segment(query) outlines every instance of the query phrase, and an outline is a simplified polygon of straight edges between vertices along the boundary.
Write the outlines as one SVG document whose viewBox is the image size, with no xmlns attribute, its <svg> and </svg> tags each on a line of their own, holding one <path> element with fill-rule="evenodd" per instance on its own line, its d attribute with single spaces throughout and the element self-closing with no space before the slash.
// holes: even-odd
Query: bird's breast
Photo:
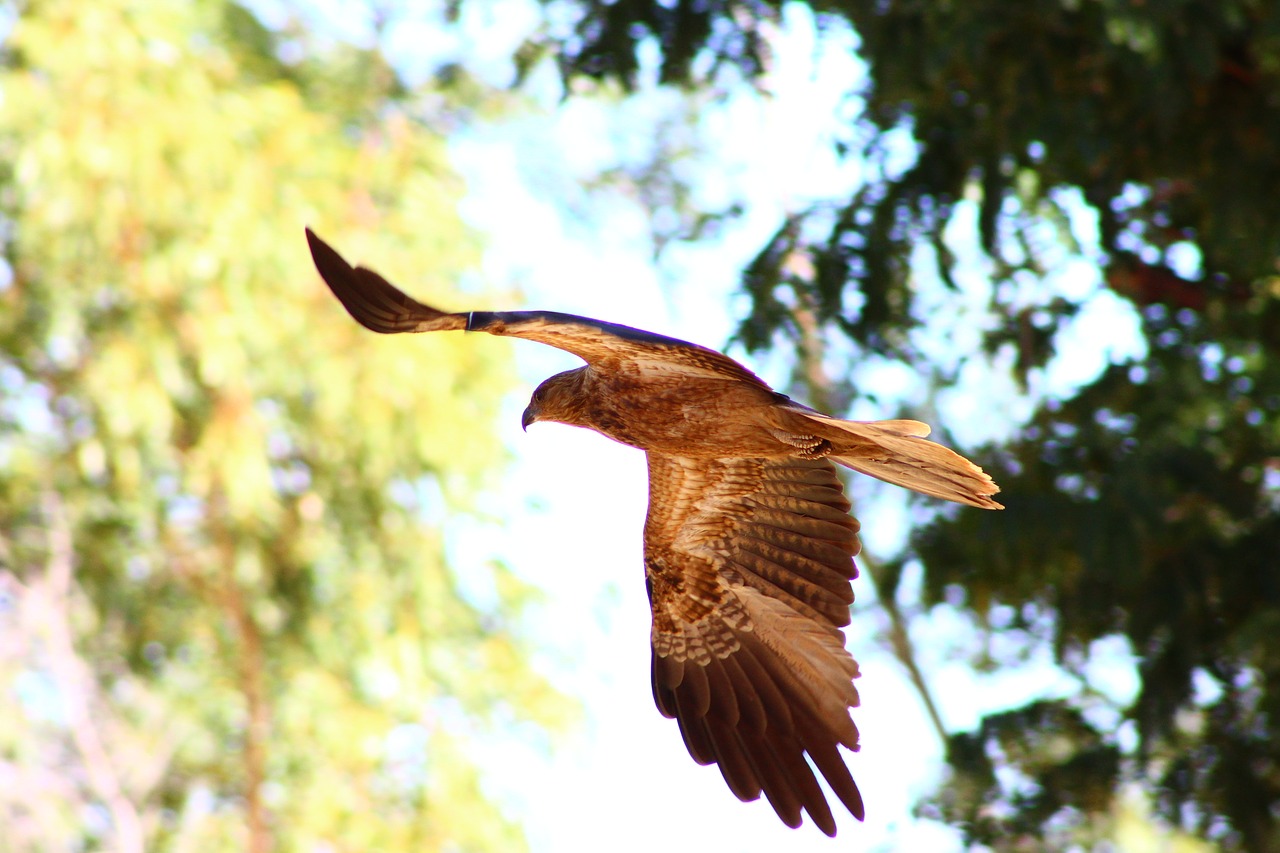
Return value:
<svg viewBox="0 0 1280 853">
<path fill-rule="evenodd" d="M 770 392 L 733 381 L 700 380 L 664 382 L 618 382 L 592 395 L 595 404 L 589 408 L 585 425 L 624 444 L 669 455 L 710 457 L 774 455 L 784 449 L 766 428 L 764 410 L 773 404 Z"/>
</svg>

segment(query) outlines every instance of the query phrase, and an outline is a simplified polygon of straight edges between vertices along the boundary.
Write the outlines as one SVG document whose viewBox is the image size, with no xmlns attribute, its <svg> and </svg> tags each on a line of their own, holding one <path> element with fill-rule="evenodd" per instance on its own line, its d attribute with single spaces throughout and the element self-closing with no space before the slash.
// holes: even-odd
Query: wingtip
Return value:
<svg viewBox="0 0 1280 853">
<path fill-rule="evenodd" d="M 394 318 L 383 317 L 377 299 L 371 302 L 360 286 L 357 270 L 330 245 L 316 234 L 309 226 L 305 231 L 312 260 L 318 274 L 350 315 L 363 326 L 375 332 L 386 333 L 394 330 L 387 321 Z"/>
<path fill-rule="evenodd" d="M 353 318 L 367 329 L 382 334 L 466 329 L 468 315 L 446 313 L 412 299 L 376 272 L 364 266 L 354 267 L 308 226 L 305 231 L 315 267 L 321 278 Z"/>
<path fill-rule="evenodd" d="M 331 288 L 335 274 L 349 274 L 352 269 L 342 256 L 314 232 L 311 228 L 307 227 L 305 231 L 311 256 L 317 271 Z"/>
<path fill-rule="evenodd" d="M 326 271 L 335 267 L 342 270 L 350 270 L 351 267 L 336 250 L 314 232 L 310 227 L 306 227 L 305 232 L 310 252 L 314 263 L 323 278 L 327 280 Z"/>
</svg>

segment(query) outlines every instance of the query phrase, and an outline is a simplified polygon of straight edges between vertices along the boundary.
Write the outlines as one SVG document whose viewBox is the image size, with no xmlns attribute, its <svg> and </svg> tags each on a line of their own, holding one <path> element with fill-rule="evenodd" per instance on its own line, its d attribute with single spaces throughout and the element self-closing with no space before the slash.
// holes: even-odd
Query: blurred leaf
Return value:
<svg viewBox="0 0 1280 853">
<path fill-rule="evenodd" d="M 107 0 L 91 4 L 50 0 L 25 6 L 9 39 L 0 140 L 11 169 L 2 195 L 10 284 L 0 289 L 0 684 L 16 700 L 0 728 L 0 772 L 0 823 L 20 849 L 130 848 L 125 824 L 136 818 L 148 849 L 513 849 L 520 833 L 483 794 L 466 745 L 476 732 L 517 721 L 555 726 L 568 706 L 529 665 L 519 617 L 529 592 L 508 574 L 493 610 L 467 602 L 444 558 L 443 536 L 394 485 L 435 483 L 451 512 L 466 512 L 504 454 L 489 429 L 512 374 L 505 348 L 449 339 L 425 341 L 410 355 L 357 329 L 315 277 L 301 232 L 306 223 L 339 234 L 355 256 L 375 256 L 430 297 L 476 262 L 478 246 L 454 210 L 463 188 L 447 166 L 443 140 L 414 123 L 381 56 L 313 46 L 301 29 L 290 34 L 308 53 L 300 65 L 280 61 L 275 36 L 237 4 Z M 74 584 L 70 596 L 49 598 L 53 561 L 41 496 L 52 492 L 65 510 L 74 547 Z M 70 683 L 45 639 L 60 619 L 75 627 L 74 653 L 92 677 Z M 319 82 L 314 70 L 329 61 L 369 72 Z M 80 723 L 58 712 L 72 698 L 94 710 Z M 86 737 L 105 744 L 96 763 Z"/>
</svg>

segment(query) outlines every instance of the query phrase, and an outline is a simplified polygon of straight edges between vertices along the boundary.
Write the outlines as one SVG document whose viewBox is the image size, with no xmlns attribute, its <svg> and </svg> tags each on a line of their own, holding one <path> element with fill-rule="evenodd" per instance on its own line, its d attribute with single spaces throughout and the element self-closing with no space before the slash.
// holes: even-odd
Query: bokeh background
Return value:
<svg viewBox="0 0 1280 853">
<path fill-rule="evenodd" d="M 972 0 L 968 3 L 726 0 L 352 0 L 27 0 L 0 7 L 0 851 L 748 850 L 1273 851 L 1280 842 L 1280 3 L 1257 0 Z M 852 418 L 916 417 L 990 470 L 1003 487 L 1003 514 L 940 506 L 870 481 L 849 482 L 866 543 L 848 645 L 861 663 L 863 749 L 848 759 L 868 803 L 865 825 L 845 817 L 837 840 L 783 827 L 765 804 L 738 804 L 713 769 L 696 767 L 648 695 L 647 613 L 638 548 L 646 494 L 642 455 L 578 429 L 517 426 L 530 388 L 574 360 L 560 352 L 475 335 L 377 338 L 354 325 L 314 275 L 301 232 L 306 224 L 424 300 L 452 309 L 535 307 L 599 316 L 727 349 L 794 396 Z"/>
</svg>

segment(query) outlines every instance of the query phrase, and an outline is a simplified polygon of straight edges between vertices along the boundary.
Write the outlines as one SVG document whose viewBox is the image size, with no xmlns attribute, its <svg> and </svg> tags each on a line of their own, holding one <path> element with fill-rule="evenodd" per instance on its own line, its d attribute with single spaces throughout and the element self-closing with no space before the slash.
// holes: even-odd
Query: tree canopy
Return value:
<svg viewBox="0 0 1280 853">
<path fill-rule="evenodd" d="M 501 447 L 487 425 L 512 375 L 505 349 L 449 340 L 425 342 L 427 370 L 362 333 L 340 313 L 309 264 L 302 226 L 322 221 L 370 254 L 425 271 L 439 288 L 475 262 L 479 245 L 455 212 L 462 188 L 415 101 L 376 52 L 312 40 L 301 22 L 279 35 L 231 1 L 41 0 L 17 8 L 0 67 L 4 276 L 0 284 L 0 688 L 7 709 L 0 717 L 0 848 L 8 849 L 243 850 L 513 849 L 522 833 L 485 794 L 468 743 L 488 727 L 521 719 L 554 726 L 566 704 L 529 665 L 519 617 L 531 591 L 501 566 L 470 566 L 469 591 L 488 584 L 492 600 L 476 601 L 445 560 L 444 512 L 471 512 Z M 428 402 L 461 411 L 470 429 L 430 415 Z"/>
<path fill-rule="evenodd" d="M 519 615 L 531 592 L 500 566 L 486 567 L 492 600 L 475 601 L 445 558 L 444 514 L 473 509 L 498 443 L 484 427 L 458 430 L 426 412 L 427 399 L 488 424 L 510 371 L 502 350 L 441 339 L 410 361 L 340 318 L 310 270 L 300 232 L 307 222 L 343 230 L 345 246 L 390 268 L 425 270 L 425 297 L 474 263 L 479 246 L 454 211 L 462 190 L 433 128 L 484 95 L 446 72 L 426 91 L 406 86 L 379 51 L 323 42 L 299 20 L 276 32 L 231 0 L 43 0 L 10 6 L 0 72 L 0 616 L 0 681 L 11 712 L 0 716 L 0 819 L 6 845 L 140 849 L 511 849 L 521 833 L 485 795 L 467 744 L 476 731 L 516 718 L 554 725 L 565 706 L 528 664 Z M 1280 296 L 1280 4 L 1263 0 L 1037 0 L 1025 3 L 795 0 L 826 29 L 852 28 L 868 82 L 850 95 L 860 107 L 833 144 L 868 167 L 861 187 L 784 220 L 742 276 L 749 307 L 738 336 L 752 349 L 795 340 L 809 359 L 826 342 L 906 365 L 941 389 L 960 381 L 965 363 L 1007 366 L 1036 408 L 1012 439 L 976 455 L 1004 488 L 1005 513 L 941 516 L 917 532 L 908 551 L 871 573 L 890 608 L 907 565 L 923 566 L 923 602 L 964 612 L 986 640 L 975 666 L 1014 666 L 1034 648 L 1049 648 L 1080 689 L 1010 708 L 947 738 L 951 780 L 921 808 L 995 850 L 1084 847 L 1114 835 L 1117 811 L 1136 786 L 1164 821 L 1233 851 L 1280 847 Z M 782 3 L 771 0 L 547 0 L 549 26 L 517 65 L 551 51 L 566 77 L 639 85 L 650 67 L 662 83 L 703 92 L 763 79 Z M 1076 388 L 1045 390 L 1047 368 L 1079 354 L 1081 297 L 1054 273 L 1073 254 L 1096 265 L 1098 288 L 1128 303 L 1141 323 L 1137 355 L 1114 361 Z M 936 305 L 972 277 L 970 243 L 981 248 L 987 309 L 975 347 L 945 361 L 922 343 L 921 328 L 960 339 L 972 315 L 938 319 Z M 1090 656 L 1100 642 L 1117 642 L 1137 660 L 1138 692 L 1122 697 L 1094 682 Z M 656 204 L 690 204 L 678 184 L 658 186 Z"/>
<path fill-rule="evenodd" d="M 919 530 L 908 556 L 924 563 L 926 602 L 962 607 L 991 636 L 1050 646 L 1061 666 L 1080 675 L 1080 692 L 1011 709 L 949 739 L 952 779 L 925 810 L 962 827 L 970 840 L 1004 850 L 1042 843 L 1063 848 L 1105 836 L 1107 817 L 1132 784 L 1142 786 L 1162 819 L 1230 849 L 1264 851 L 1280 846 L 1280 549 L 1280 216 L 1280 4 L 1251 0 L 966 2 L 948 3 L 809 0 L 821 27 L 852 26 L 868 74 L 860 112 L 836 144 L 874 168 L 853 196 L 798 213 L 782 225 L 742 278 L 751 303 L 740 337 L 751 348 L 820 334 L 902 362 L 945 386 L 959 370 L 933 361 L 910 334 L 923 323 L 924 257 L 944 290 L 957 290 L 956 214 L 967 205 L 978 210 L 972 239 L 983 249 L 991 280 L 982 349 L 963 358 L 1000 357 L 1031 386 L 1055 358 L 1072 357 L 1061 331 L 1078 313 L 1080 300 L 1055 286 L 1052 273 L 1065 252 L 1088 252 L 1102 286 L 1134 307 L 1141 321 L 1143 355 L 1110 365 L 1076 390 L 1034 396 L 1038 409 L 1010 443 L 989 449 L 987 467 L 1004 488 L 1005 514 L 962 513 Z M 586 1 L 574 26 L 549 41 L 567 77 L 640 82 L 644 56 L 655 56 L 660 82 L 701 90 L 760 78 L 770 63 L 767 29 L 779 20 L 780 2 Z M 1121 637 L 1137 658 L 1141 689 L 1130 702 L 1096 690 L 1084 672 L 1092 642 Z M 905 133 L 915 153 L 903 168 L 890 156 Z"/>
</svg>

